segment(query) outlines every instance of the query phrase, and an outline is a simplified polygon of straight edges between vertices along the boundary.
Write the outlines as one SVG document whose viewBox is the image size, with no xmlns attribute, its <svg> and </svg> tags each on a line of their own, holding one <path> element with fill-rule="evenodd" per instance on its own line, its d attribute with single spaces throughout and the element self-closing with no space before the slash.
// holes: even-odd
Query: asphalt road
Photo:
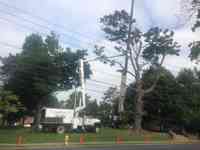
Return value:
<svg viewBox="0 0 200 150">
<path fill-rule="evenodd" d="M 91 147 L 85 148 L 87 147 L 83 148 L 63 148 L 53 149 L 55 148 L 47 149 L 36 149 L 39 150 L 200 150 L 200 144 L 192 144 L 194 145 L 190 144 L 192 145 L 131 145 L 121 146 L 123 145 L 119 146 L 120 145 L 116 146 L 98 147 L 97 148 Z"/>
</svg>

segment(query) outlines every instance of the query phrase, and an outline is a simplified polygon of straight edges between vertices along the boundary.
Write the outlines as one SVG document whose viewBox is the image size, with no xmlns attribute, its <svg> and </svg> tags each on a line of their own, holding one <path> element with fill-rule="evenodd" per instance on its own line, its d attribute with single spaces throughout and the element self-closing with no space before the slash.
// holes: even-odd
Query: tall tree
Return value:
<svg viewBox="0 0 200 150">
<path fill-rule="evenodd" d="M 61 103 L 63 103 L 62 106 L 64 108 L 70 109 L 74 109 L 74 107 L 78 107 L 79 106 L 79 102 L 81 98 L 81 92 L 77 90 L 77 91 L 72 93 L 66 101 L 62 101 Z M 90 99 L 92 98 L 86 94 L 85 96 L 86 98 L 85 97 L 86 102 L 86 106 L 87 108 L 87 104 L 91 101 Z"/>
<path fill-rule="evenodd" d="M 200 1 L 198 0 L 181 0 L 179 1 L 180 7 L 180 13 L 179 18 L 181 19 L 180 22 L 183 26 L 184 25 L 189 23 L 192 24 L 192 30 L 194 31 L 198 28 L 200 27 Z"/>
<path fill-rule="evenodd" d="M 180 85 L 176 82 L 176 78 L 172 75 L 172 73 L 164 68 L 160 68 L 160 77 L 156 85 L 154 90 L 150 93 L 146 94 L 143 99 L 144 105 L 144 120 L 143 124 L 145 128 L 150 129 L 148 128 L 153 129 L 150 125 L 154 125 L 153 127 L 157 127 L 160 126 L 160 129 L 164 129 L 164 126 L 168 124 L 172 127 L 181 120 L 181 116 L 179 116 L 181 113 L 181 109 L 182 105 L 179 105 L 182 99 L 181 98 L 181 94 Z M 135 103 L 132 103 L 132 100 L 136 101 L 136 93 L 135 82 L 131 84 L 130 84 L 127 90 L 126 99 L 125 103 L 126 113 L 129 116 L 128 122 L 132 122 L 134 121 L 130 116 L 134 116 L 134 110 L 131 108 L 134 108 Z M 147 88 L 151 85 L 152 85 L 155 79 L 155 75 L 157 74 L 157 70 L 154 69 L 156 68 L 151 67 L 150 68 L 144 71 L 143 76 L 144 87 Z"/>
<path fill-rule="evenodd" d="M 143 97 L 147 94 L 153 91 L 159 79 L 160 75 L 160 68 L 163 64 L 165 59 L 168 55 L 178 55 L 179 51 L 179 47 L 177 43 L 173 40 L 174 32 L 167 30 L 169 29 L 163 30 L 156 27 L 149 29 L 147 32 L 143 33 L 135 26 L 129 33 L 130 22 L 134 23 L 129 14 L 124 10 L 120 11 L 115 11 L 113 14 L 107 15 L 101 18 L 102 28 L 105 33 L 108 40 L 116 44 L 115 49 L 119 54 L 123 55 L 127 54 L 130 60 L 131 68 L 126 70 L 133 78 L 136 82 L 136 92 L 137 98 L 135 106 L 135 113 L 134 118 L 135 122 L 134 126 L 137 133 L 142 129 L 141 125 L 142 121 L 142 118 L 144 114 L 143 105 Z M 144 70 L 147 66 L 152 66 L 157 69 L 157 73 L 155 77 L 154 82 L 148 88 L 144 89 L 144 82 L 142 78 L 142 74 Z M 100 56 L 102 61 L 106 63 L 110 63 L 112 65 L 118 65 L 124 72 L 124 66 L 120 62 L 120 60 L 110 58 L 106 56 L 105 52 L 105 48 L 101 46 L 95 46 L 96 48 L 95 53 Z M 129 43 L 129 49 L 126 48 Z"/>
<path fill-rule="evenodd" d="M 14 55 L 10 55 L 9 57 L 1 59 L 3 64 L 2 69 L 2 73 L 5 78 L 5 88 L 12 91 L 19 96 L 22 103 L 26 106 L 28 111 L 35 114 L 35 125 L 38 126 L 40 119 L 40 111 L 42 107 L 49 104 L 49 97 L 52 97 L 53 93 L 59 90 L 66 90 L 70 89 L 73 85 L 75 81 L 79 81 L 78 76 L 77 68 L 79 59 L 84 58 L 88 53 L 84 50 L 79 50 L 73 53 L 69 48 L 65 50 L 60 47 L 57 35 L 52 33 L 44 39 L 40 35 L 36 34 L 32 34 L 25 39 L 23 46 L 23 50 L 20 54 Z M 88 78 L 91 73 L 89 64 L 85 63 L 86 76 L 84 77 Z"/>
<path fill-rule="evenodd" d="M 190 15 L 191 19 L 193 15 L 194 20 L 195 18 L 194 24 L 192 28 L 193 32 L 194 31 L 198 28 L 200 27 L 200 1 L 198 0 L 188 0 L 186 1 L 186 0 L 182 2 L 186 4 L 184 5 L 188 7 L 185 7 L 189 9 L 187 9 L 187 13 L 192 14 Z"/>
<path fill-rule="evenodd" d="M 98 111 L 99 109 L 99 114 L 101 121 L 104 126 L 109 126 L 109 127 L 113 125 L 114 122 L 113 117 L 117 115 L 118 111 L 117 112 L 119 97 L 119 92 L 117 88 L 115 87 L 110 87 L 104 94 L 103 99 L 104 100 L 100 102 L 99 108 Z"/>
<path fill-rule="evenodd" d="M 190 131 L 199 131 L 200 119 L 200 113 L 199 109 L 200 105 L 200 80 L 199 71 L 195 70 L 187 69 L 185 69 L 180 72 L 179 73 L 177 77 L 177 81 L 181 86 L 181 92 L 182 102 L 180 105 L 182 109 L 183 120 L 186 128 Z"/>
<path fill-rule="evenodd" d="M 166 68 L 161 68 L 161 75 L 154 90 L 150 93 L 145 96 L 144 99 L 145 120 L 147 122 L 153 122 L 160 126 L 161 131 L 167 126 L 172 129 L 175 126 L 182 125 L 183 123 L 182 118 L 183 120 L 182 106 L 183 108 L 182 92 L 180 84 L 177 83 L 176 79 L 171 72 L 165 69 Z M 154 82 L 154 77 L 156 73 L 156 69 L 155 71 L 154 68 L 150 68 L 150 69 L 144 72 L 143 79 L 146 87 L 147 87 Z"/>
</svg>

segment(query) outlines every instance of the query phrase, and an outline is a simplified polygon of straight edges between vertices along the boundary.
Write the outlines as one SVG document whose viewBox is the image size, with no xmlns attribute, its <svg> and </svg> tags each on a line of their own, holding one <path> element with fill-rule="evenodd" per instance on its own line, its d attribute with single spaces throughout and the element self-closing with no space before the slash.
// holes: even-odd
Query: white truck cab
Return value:
<svg viewBox="0 0 200 150">
<path fill-rule="evenodd" d="M 63 133 L 66 131 L 84 131 L 93 132 L 97 132 L 101 122 L 99 119 L 86 116 L 82 117 L 80 117 L 74 116 L 74 110 L 72 109 L 65 109 L 47 108 L 46 107 L 42 109 L 41 125 L 43 130 L 48 131 L 56 130 L 58 134 L 59 133 Z"/>
</svg>

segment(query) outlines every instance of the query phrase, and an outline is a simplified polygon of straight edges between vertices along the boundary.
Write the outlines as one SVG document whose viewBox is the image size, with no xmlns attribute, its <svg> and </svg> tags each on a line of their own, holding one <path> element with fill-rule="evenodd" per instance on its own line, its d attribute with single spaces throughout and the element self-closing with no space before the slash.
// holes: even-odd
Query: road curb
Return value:
<svg viewBox="0 0 200 150">
<path fill-rule="evenodd" d="M 101 147 L 108 146 L 131 145 L 164 145 L 168 144 L 166 145 L 172 144 L 170 145 L 187 144 L 200 144 L 200 141 L 196 140 L 194 142 L 194 140 L 192 141 L 187 142 L 183 141 L 185 142 L 178 141 L 180 142 L 170 141 L 154 141 L 146 143 L 143 141 L 134 141 L 124 142 L 120 144 L 117 144 L 117 143 L 113 141 L 114 142 L 88 142 L 83 144 L 75 143 L 71 143 L 67 145 L 66 145 L 63 143 L 51 143 L 27 144 L 15 145 L 17 144 L 0 144 L 0 150 L 9 150 L 16 149 L 14 150 L 32 149 L 49 148 L 49 149 L 54 148 L 59 148 L 82 147 Z"/>
</svg>

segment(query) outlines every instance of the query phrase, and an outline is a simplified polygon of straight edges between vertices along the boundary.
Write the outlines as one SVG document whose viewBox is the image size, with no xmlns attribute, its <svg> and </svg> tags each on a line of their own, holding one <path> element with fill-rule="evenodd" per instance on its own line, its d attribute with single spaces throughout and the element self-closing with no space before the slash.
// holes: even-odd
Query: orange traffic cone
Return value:
<svg viewBox="0 0 200 150">
<path fill-rule="evenodd" d="M 17 136 L 16 139 L 16 145 L 21 145 L 23 143 L 23 139 L 22 136 Z"/>
<path fill-rule="evenodd" d="M 119 136 L 117 136 L 116 143 L 119 144 L 123 144 L 123 139 Z"/>
<path fill-rule="evenodd" d="M 80 144 L 84 144 L 84 136 L 82 135 L 80 135 Z"/>
<path fill-rule="evenodd" d="M 150 142 L 150 136 L 146 135 L 144 138 L 144 142 L 145 144 L 149 144 Z"/>
<path fill-rule="evenodd" d="M 94 136 L 94 138 L 93 142 L 96 143 L 97 141 L 96 136 Z"/>
</svg>

